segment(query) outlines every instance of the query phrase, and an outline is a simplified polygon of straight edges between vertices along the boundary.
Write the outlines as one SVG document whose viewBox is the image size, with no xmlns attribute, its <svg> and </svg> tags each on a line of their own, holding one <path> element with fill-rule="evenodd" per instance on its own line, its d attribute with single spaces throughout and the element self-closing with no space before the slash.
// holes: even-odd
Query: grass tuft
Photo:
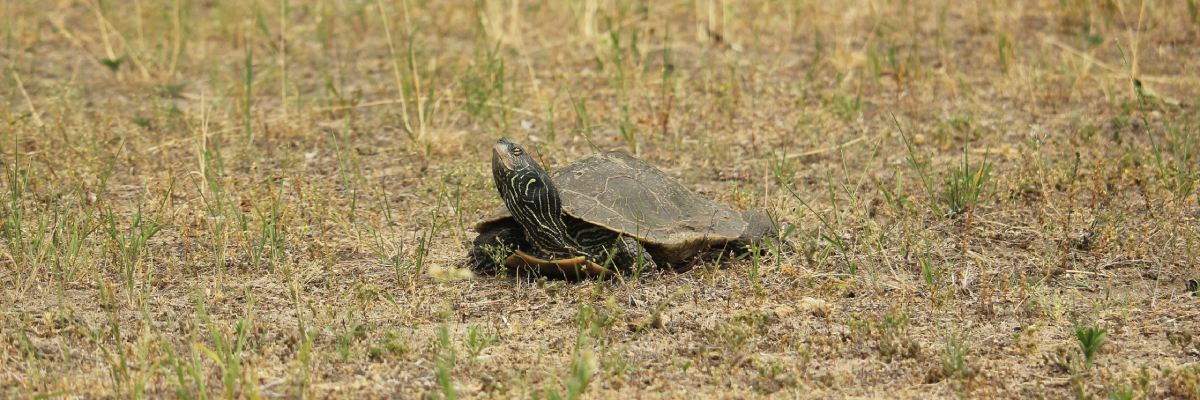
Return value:
<svg viewBox="0 0 1200 400">
<path fill-rule="evenodd" d="M 1105 341 L 1106 330 L 1090 325 L 1077 325 L 1072 327 L 1081 352 L 1087 365 L 1090 366 L 1094 364 L 1096 355 Z"/>
<path fill-rule="evenodd" d="M 988 184 L 991 178 L 992 164 L 986 160 L 980 163 L 974 164 L 970 163 L 966 152 L 964 151 L 961 164 L 955 167 L 946 178 L 943 184 L 939 199 L 946 208 L 949 216 L 955 216 L 967 213 L 974 209 L 984 195 Z"/>
</svg>

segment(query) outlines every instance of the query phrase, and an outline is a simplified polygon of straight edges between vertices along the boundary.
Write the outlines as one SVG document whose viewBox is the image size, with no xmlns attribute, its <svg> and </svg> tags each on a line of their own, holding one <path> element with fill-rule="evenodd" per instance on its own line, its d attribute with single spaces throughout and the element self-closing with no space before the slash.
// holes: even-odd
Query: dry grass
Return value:
<svg viewBox="0 0 1200 400">
<path fill-rule="evenodd" d="M 513 397 L 1013 397 L 1200 398 L 1200 304 L 1186 282 L 1200 277 L 1200 203 L 1196 189 L 1200 168 L 1200 24 L 1195 1 L 897 2 L 577 1 L 530 4 L 513 1 L 80 1 L 7 1 L 0 5 L 0 157 L 4 245 L 0 259 L 0 397 Z M 501 135 L 524 142 L 552 169 L 598 149 L 626 148 L 706 195 L 737 208 L 768 208 L 789 226 L 793 251 L 771 259 L 702 261 L 687 272 L 653 271 L 621 284 L 472 277 L 462 267 L 474 220 L 499 204 L 486 167 L 488 145 Z"/>
</svg>

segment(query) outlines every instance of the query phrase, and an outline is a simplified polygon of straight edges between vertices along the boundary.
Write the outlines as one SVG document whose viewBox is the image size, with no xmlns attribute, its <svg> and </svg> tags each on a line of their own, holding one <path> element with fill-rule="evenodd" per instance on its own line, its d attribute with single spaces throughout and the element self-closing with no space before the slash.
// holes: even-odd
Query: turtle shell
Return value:
<svg viewBox="0 0 1200 400">
<path fill-rule="evenodd" d="M 619 150 L 589 156 L 567 165 L 551 174 L 554 184 L 559 190 L 564 212 L 573 217 L 634 237 L 671 261 L 677 261 L 692 255 L 704 247 L 737 240 L 746 228 L 747 224 L 740 214 L 726 206 L 705 198 L 688 189 L 655 167 Z M 477 224 L 476 230 L 481 232 L 488 229 L 490 225 L 511 218 L 507 210 L 502 208 L 496 215 Z"/>
</svg>

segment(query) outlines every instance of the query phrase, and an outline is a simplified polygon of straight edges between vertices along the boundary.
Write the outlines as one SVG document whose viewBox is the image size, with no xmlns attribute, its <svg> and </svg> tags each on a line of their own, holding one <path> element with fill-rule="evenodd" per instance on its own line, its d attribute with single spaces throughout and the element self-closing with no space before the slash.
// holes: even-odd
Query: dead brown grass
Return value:
<svg viewBox="0 0 1200 400">
<path fill-rule="evenodd" d="M 558 2 L 457 1 L 97 2 L 3 2 L 0 95 L 4 250 L 0 262 L 0 395 L 7 397 L 474 397 L 546 398 L 819 397 L 1199 398 L 1200 307 L 1185 281 L 1199 278 L 1200 204 L 1195 188 L 1200 171 L 1200 26 L 1194 1 L 883 2 L 582 1 Z M 552 168 L 599 149 L 624 148 L 655 164 L 703 194 L 739 208 L 768 208 L 790 227 L 793 251 L 768 260 L 701 261 L 688 272 L 654 271 L 621 284 L 473 277 L 462 267 L 473 221 L 498 204 L 486 166 L 487 145 L 501 135 L 526 143 Z M 1090 363 L 1076 334 L 1087 326 L 1106 333 Z"/>
</svg>

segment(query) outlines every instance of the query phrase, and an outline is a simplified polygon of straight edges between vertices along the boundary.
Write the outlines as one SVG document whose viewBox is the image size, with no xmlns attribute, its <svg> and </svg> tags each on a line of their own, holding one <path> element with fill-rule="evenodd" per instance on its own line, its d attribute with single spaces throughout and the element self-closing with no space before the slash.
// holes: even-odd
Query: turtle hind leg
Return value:
<svg viewBox="0 0 1200 400">
<path fill-rule="evenodd" d="M 611 260 L 612 264 L 622 271 L 630 271 L 649 270 L 658 268 L 658 266 L 644 246 L 633 237 L 621 235 L 617 240 L 615 244 L 615 251 L 612 255 Z"/>
<path fill-rule="evenodd" d="M 730 247 L 736 254 L 746 254 L 751 252 L 755 249 L 784 250 L 789 248 L 787 244 L 780 242 L 778 225 L 771 216 L 764 212 L 757 210 L 747 210 L 742 212 L 743 219 L 747 222 L 747 226 L 738 239 L 730 243 Z M 774 241 L 778 244 L 772 247 L 770 241 Z"/>
<path fill-rule="evenodd" d="M 472 269 L 478 273 L 487 274 L 498 274 L 504 266 L 506 259 L 516 251 L 529 248 L 525 238 L 524 233 L 520 226 L 514 223 L 498 224 L 478 235 L 474 241 L 473 246 L 468 255 L 468 261 Z"/>
</svg>

